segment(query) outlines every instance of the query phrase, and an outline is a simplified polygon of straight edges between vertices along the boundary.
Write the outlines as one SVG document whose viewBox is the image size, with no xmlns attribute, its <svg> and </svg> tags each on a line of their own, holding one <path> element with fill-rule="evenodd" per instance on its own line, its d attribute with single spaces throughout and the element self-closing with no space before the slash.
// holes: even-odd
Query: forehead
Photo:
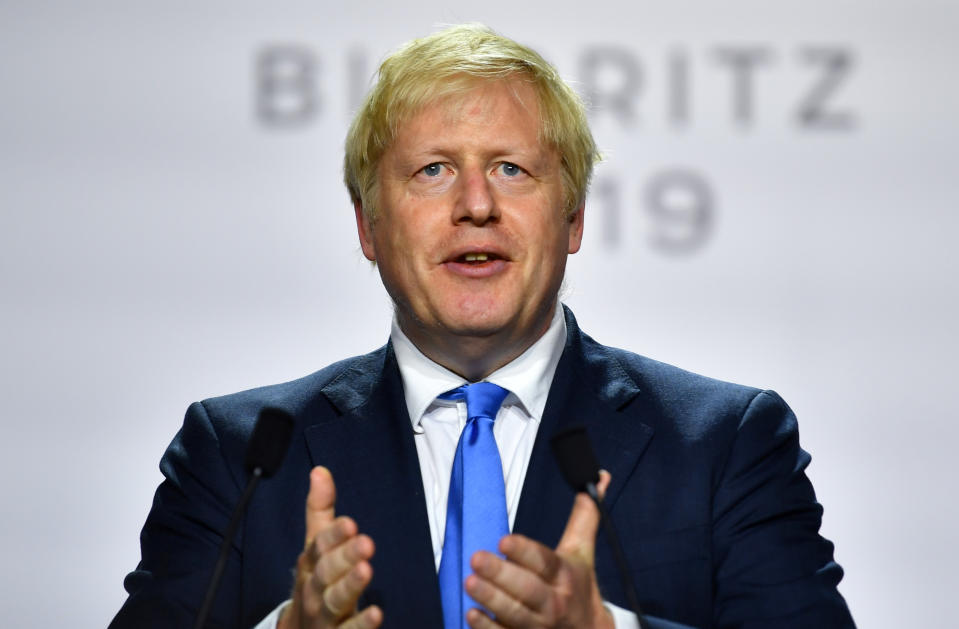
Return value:
<svg viewBox="0 0 959 629">
<path fill-rule="evenodd" d="M 476 81 L 463 88 L 445 93 L 441 92 L 425 103 L 420 112 L 431 108 L 445 111 L 453 119 L 466 115 L 503 113 L 503 109 L 524 113 L 530 118 L 539 122 L 539 99 L 533 87 L 529 82 L 518 78 L 503 80 Z"/>
<path fill-rule="evenodd" d="M 543 128 L 537 91 L 529 82 L 521 79 L 475 81 L 466 85 L 440 91 L 410 113 L 396 127 L 393 145 L 404 144 L 414 138 L 420 139 L 433 136 L 438 139 L 445 135 L 461 135 L 467 133 L 485 137 L 512 136 L 527 143 L 540 144 Z"/>
</svg>

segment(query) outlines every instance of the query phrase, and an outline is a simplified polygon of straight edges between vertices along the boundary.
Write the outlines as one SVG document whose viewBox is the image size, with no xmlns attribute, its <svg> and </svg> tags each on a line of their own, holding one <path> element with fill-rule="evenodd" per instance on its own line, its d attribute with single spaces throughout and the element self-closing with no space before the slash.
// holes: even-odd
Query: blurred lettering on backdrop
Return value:
<svg viewBox="0 0 959 629">
<path fill-rule="evenodd" d="M 681 134 L 694 122 L 692 98 L 707 100 L 726 110 L 726 124 L 746 134 L 757 126 L 762 101 L 757 98 L 757 83 L 789 63 L 803 71 L 791 89 L 793 101 L 785 123 L 797 133 L 848 133 L 855 130 L 858 119 L 856 109 L 841 100 L 844 87 L 852 78 L 856 55 L 850 45 L 806 45 L 782 50 L 770 45 L 721 44 L 694 51 L 691 46 L 675 46 L 658 55 L 646 58 L 627 47 L 614 44 L 583 45 L 575 54 L 578 81 L 573 82 L 587 101 L 594 119 L 609 117 L 623 135 L 638 134 L 645 125 L 657 124 Z M 664 255 L 693 255 L 707 245 L 714 230 L 720 185 L 699 169 L 673 164 L 659 168 L 640 182 L 610 175 L 598 175 L 592 187 L 592 201 L 598 208 L 602 245 L 613 250 L 638 243 L 624 242 L 623 215 L 630 211 L 645 215 L 645 245 Z M 346 86 L 324 83 L 324 58 L 310 46 L 299 43 L 277 43 L 261 46 L 254 54 L 255 117 L 264 129 L 305 129 L 325 115 L 348 116 L 357 108 L 369 85 L 372 69 L 368 52 L 360 47 L 349 48 L 344 55 Z M 704 73 L 719 73 L 725 77 L 725 93 L 697 91 L 694 76 Z M 656 84 L 646 80 L 646 64 L 658 64 L 661 78 Z M 651 102 L 656 100 L 662 119 L 654 120 L 647 111 Z"/>
</svg>

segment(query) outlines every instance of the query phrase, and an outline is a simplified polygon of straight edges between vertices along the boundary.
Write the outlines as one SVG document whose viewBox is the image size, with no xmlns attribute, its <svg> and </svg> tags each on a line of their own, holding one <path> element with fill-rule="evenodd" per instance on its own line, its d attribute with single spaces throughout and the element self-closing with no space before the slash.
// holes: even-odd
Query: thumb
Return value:
<svg viewBox="0 0 959 629">
<path fill-rule="evenodd" d="M 332 475 L 328 469 L 318 465 L 310 471 L 310 488 L 306 503 L 306 535 L 305 546 L 309 546 L 320 530 L 332 522 L 335 517 L 334 509 L 336 492 Z"/>
<path fill-rule="evenodd" d="M 597 507 L 586 493 L 581 492 L 576 495 L 574 504 L 564 532 L 556 549 L 558 553 L 568 555 L 576 555 L 592 564 L 594 559 L 596 538 L 600 521 L 600 514 Z M 611 475 L 603 469 L 600 473 L 600 480 L 597 486 L 600 497 L 604 496 L 611 480 Z"/>
</svg>

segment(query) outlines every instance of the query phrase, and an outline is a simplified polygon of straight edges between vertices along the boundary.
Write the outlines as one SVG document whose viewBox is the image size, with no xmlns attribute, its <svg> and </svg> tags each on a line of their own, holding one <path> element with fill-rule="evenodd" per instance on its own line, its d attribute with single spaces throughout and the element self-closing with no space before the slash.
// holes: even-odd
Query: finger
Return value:
<svg viewBox="0 0 959 629">
<path fill-rule="evenodd" d="M 466 615 L 467 624 L 473 629 L 504 629 L 503 626 L 495 622 L 486 614 L 477 608 L 473 608 L 468 611 Z"/>
<path fill-rule="evenodd" d="M 323 554 L 340 545 L 357 535 L 358 528 L 354 520 L 346 516 L 341 516 L 334 519 L 332 523 L 321 529 L 317 535 L 313 538 L 313 543 L 310 548 L 311 556 L 314 560 L 319 559 Z"/>
<path fill-rule="evenodd" d="M 605 470 L 600 470 L 599 474 L 601 478 L 597 484 L 597 490 L 599 495 L 601 499 L 605 497 L 606 492 L 611 482 L 611 473 Z"/>
<path fill-rule="evenodd" d="M 320 581 L 325 584 L 331 584 L 345 575 L 361 562 L 371 559 L 375 550 L 372 539 L 365 535 L 359 535 L 343 543 L 322 555 L 316 565 L 315 574 Z"/>
<path fill-rule="evenodd" d="M 333 522 L 335 515 L 334 511 L 335 497 L 335 487 L 332 476 L 328 469 L 319 465 L 310 471 L 310 488 L 306 503 L 306 532 L 305 545 L 308 546 L 321 530 Z"/>
<path fill-rule="evenodd" d="M 590 497 L 585 493 L 577 493 L 567 525 L 557 547 L 557 552 L 564 554 L 574 554 L 585 558 L 592 562 L 595 551 L 595 540 L 600 520 L 600 513 Z M 605 494 L 611 480 L 609 472 L 600 471 L 600 479 L 597 488 L 601 496 Z"/>
<path fill-rule="evenodd" d="M 474 555 L 470 563 L 478 583 L 473 584 L 477 593 L 469 592 L 473 599 L 484 605 L 499 618 L 505 618 L 512 624 L 528 624 L 527 611 L 549 614 L 553 608 L 553 594 L 551 584 L 540 575 L 512 561 L 507 561 L 491 553 L 479 552 Z M 555 557 L 555 552 L 529 539 L 523 538 L 521 540 L 538 547 L 537 552 L 543 551 Z M 466 581 L 468 592 L 471 585 L 471 577 Z M 558 567 L 550 570 L 554 575 Z"/>
<path fill-rule="evenodd" d="M 379 607 L 374 605 L 366 608 L 361 612 L 340 625 L 338 629 L 374 629 L 380 626 L 383 620 L 383 614 Z"/>
<path fill-rule="evenodd" d="M 357 600 L 372 578 L 372 568 L 368 562 L 363 561 L 355 566 L 345 575 L 322 590 L 322 599 L 324 615 L 334 619 L 342 618 L 353 613 L 356 607 Z"/>
<path fill-rule="evenodd" d="M 465 582 L 466 591 L 477 603 L 481 605 L 500 623 L 510 627 L 527 627 L 544 625 L 543 618 L 549 615 L 550 608 L 544 613 L 538 608 L 530 608 L 509 591 L 503 589 L 497 584 L 473 574 L 468 577 Z M 548 586 L 530 573 L 526 573 L 529 583 L 528 595 L 541 600 L 544 599 L 543 590 L 548 594 Z M 542 594 L 532 595 L 532 587 L 540 590 Z M 477 619 L 480 625 L 486 626 L 482 619 Z"/>
<path fill-rule="evenodd" d="M 562 564 L 561 560 L 552 549 L 536 541 L 517 534 L 512 534 L 501 539 L 499 548 L 509 561 L 533 573 L 546 582 L 552 582 L 559 570 Z M 483 564 L 493 564 L 484 558 Z"/>
</svg>

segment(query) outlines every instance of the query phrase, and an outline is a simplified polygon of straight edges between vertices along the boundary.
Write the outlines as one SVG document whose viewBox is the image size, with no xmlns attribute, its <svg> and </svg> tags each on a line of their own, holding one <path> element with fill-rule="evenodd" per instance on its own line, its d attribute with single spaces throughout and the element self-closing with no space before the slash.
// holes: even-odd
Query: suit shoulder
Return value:
<svg viewBox="0 0 959 629">
<path fill-rule="evenodd" d="M 649 394 L 661 393 L 674 398 L 687 395 L 712 396 L 750 400 L 760 393 L 761 389 L 754 387 L 717 379 L 619 348 L 607 347 L 610 356 L 620 364 L 625 372 L 636 382 L 640 389 Z"/>
<path fill-rule="evenodd" d="M 309 375 L 287 382 L 254 388 L 230 394 L 208 398 L 197 403 L 209 417 L 210 422 L 219 427 L 246 432 L 250 430 L 262 408 L 272 407 L 287 411 L 298 423 L 321 414 L 335 411 L 323 391 L 345 378 L 360 389 L 363 381 L 374 381 L 382 371 L 388 345 L 372 352 L 338 361 Z"/>
<path fill-rule="evenodd" d="M 688 435 L 707 434 L 723 426 L 734 431 L 749 409 L 757 403 L 770 402 L 786 409 L 785 403 L 773 392 L 709 377 L 629 351 L 592 342 L 588 354 L 596 357 L 602 366 L 590 370 L 606 382 L 628 379 L 636 388 L 635 402 L 652 412 L 643 415 L 649 418 L 661 418 L 671 428 Z"/>
<path fill-rule="evenodd" d="M 633 352 L 599 343 L 579 328 L 578 323 L 570 310 L 566 307 L 566 320 L 569 337 L 567 349 L 573 357 L 582 357 L 585 373 L 581 374 L 593 382 L 593 386 L 601 391 L 615 388 L 621 393 L 628 389 L 648 402 L 657 402 L 671 406 L 690 404 L 700 407 L 718 402 L 725 406 L 738 405 L 744 410 L 755 397 L 761 393 L 760 389 L 724 381 L 698 374 Z"/>
</svg>

